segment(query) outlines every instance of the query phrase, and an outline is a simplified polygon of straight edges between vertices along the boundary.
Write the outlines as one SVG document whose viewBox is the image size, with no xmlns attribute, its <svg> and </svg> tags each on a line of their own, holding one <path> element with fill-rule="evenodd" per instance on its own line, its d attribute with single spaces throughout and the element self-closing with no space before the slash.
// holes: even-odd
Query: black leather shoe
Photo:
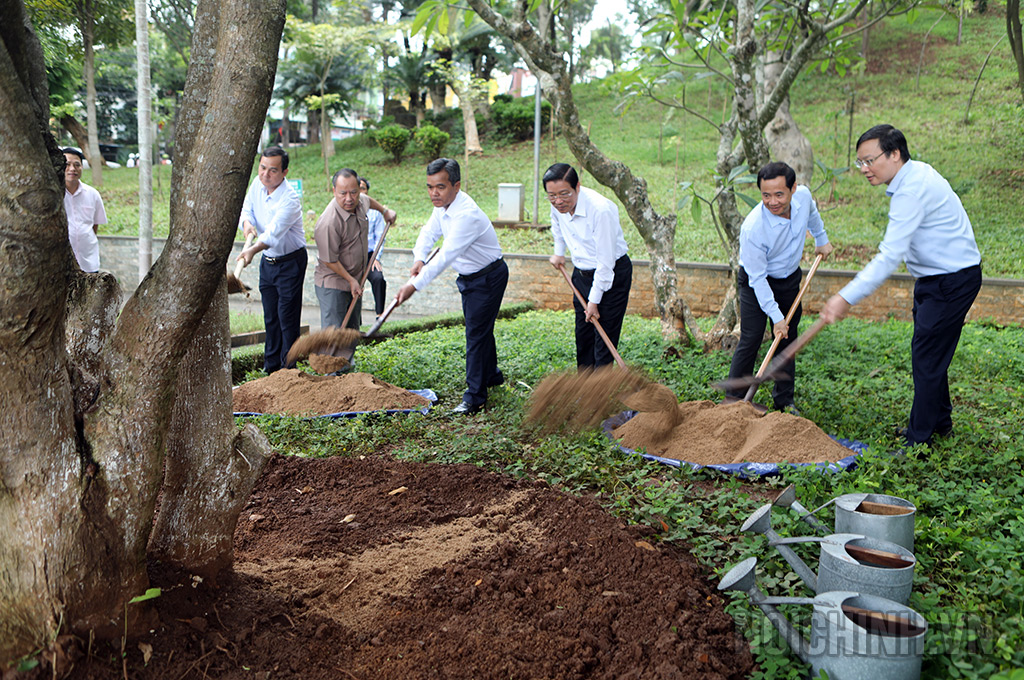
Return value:
<svg viewBox="0 0 1024 680">
<path fill-rule="evenodd" d="M 452 414 L 463 415 L 471 415 L 480 412 L 484 407 L 484 403 L 473 405 L 463 400 L 459 405 L 452 409 Z"/>
<path fill-rule="evenodd" d="M 932 437 L 945 438 L 952 436 L 953 432 L 953 427 L 951 425 L 945 428 L 934 430 Z M 907 427 L 900 427 L 902 428 L 897 428 L 896 433 L 898 437 L 906 439 L 907 431 Z"/>
</svg>

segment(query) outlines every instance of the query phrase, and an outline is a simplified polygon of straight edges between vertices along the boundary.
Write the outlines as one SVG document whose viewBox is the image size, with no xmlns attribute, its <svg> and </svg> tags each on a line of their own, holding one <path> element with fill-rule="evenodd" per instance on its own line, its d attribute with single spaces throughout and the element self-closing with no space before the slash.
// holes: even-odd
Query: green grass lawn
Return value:
<svg viewBox="0 0 1024 680">
<path fill-rule="evenodd" d="M 672 468 L 623 453 L 600 432 L 540 436 L 522 424 L 523 407 L 532 387 L 548 372 L 574 366 L 571 312 L 529 312 L 496 324 L 497 355 L 507 383 L 491 390 L 489 409 L 474 418 L 456 418 L 446 413 L 459 401 L 463 388 L 463 328 L 455 327 L 410 334 L 358 350 L 359 369 L 406 388 L 434 388 L 441 402 L 428 416 L 369 416 L 337 421 L 266 416 L 257 420 L 277 451 L 295 455 L 377 455 L 383 451 L 402 459 L 447 463 L 471 463 L 517 476 L 544 480 L 568 492 L 593 494 L 623 520 L 655 527 L 661 540 L 687 544 L 714 583 L 731 566 L 750 556 L 758 557 L 760 586 L 771 595 L 810 595 L 763 538 L 742 533 L 739 526 L 766 498 L 792 482 L 802 503 L 813 508 L 842 493 L 877 492 L 905 498 L 917 505 L 914 590 L 909 604 L 929 621 L 923 678 L 988 678 L 998 670 L 1024 665 L 1024 580 L 1019 569 L 1024 556 L 1024 441 L 1024 328 L 968 323 L 950 371 L 955 433 L 921 456 L 888 454 L 899 445 L 894 430 L 905 423 L 912 397 L 909 363 L 910 323 L 848 320 L 824 329 L 799 357 L 798 403 L 803 414 L 826 432 L 866 442 L 871 447 L 854 471 L 832 474 L 786 468 L 780 476 L 747 483 L 721 473 Z M 628 316 L 619 348 L 629 363 L 647 371 L 684 401 L 719 398 L 709 383 L 728 374 L 728 354 L 665 346 L 657 321 Z M 727 607 L 750 642 L 762 672 L 753 678 L 798 678 L 805 670 L 745 597 L 735 596 Z M 783 536 L 807 535 L 807 528 L 790 513 L 775 512 L 773 524 Z M 813 565 L 818 550 L 797 546 L 806 561 Z M 789 607 L 786 614 L 806 620 L 806 608 Z M 758 400 L 768 399 L 770 386 L 764 386 Z M 831 525 L 830 509 L 821 518 Z"/>
<path fill-rule="evenodd" d="M 872 31 L 865 72 L 844 77 L 805 71 L 793 89 L 792 115 L 814 146 L 816 158 L 829 167 L 846 166 L 852 150 L 847 142 L 847 106 L 853 96 L 853 137 L 876 123 L 890 122 L 906 132 L 913 157 L 933 164 L 959 192 L 975 228 L 987 276 L 1024 278 L 1024 246 L 1017 233 L 1024 210 L 1024 136 L 1024 118 L 1009 48 L 998 47 L 986 70 L 972 105 L 970 125 L 962 124 L 967 99 L 988 49 L 1005 30 L 1002 8 L 992 5 L 986 14 L 966 18 L 963 45 L 955 47 L 956 20 L 945 17 L 930 35 L 919 87 L 914 84 L 922 38 L 938 14 L 923 10 L 912 24 L 901 16 Z M 624 161 L 647 180 L 653 204 L 661 211 L 672 211 L 680 198 L 679 183 L 691 180 L 702 195 L 710 195 L 718 132 L 704 122 L 669 111 L 651 101 L 638 101 L 620 117 L 614 111 L 618 98 L 606 83 L 579 85 L 576 92 L 582 120 L 598 147 L 611 157 Z M 356 137 L 339 143 L 330 168 L 351 167 L 372 180 L 374 196 L 399 212 L 399 221 L 389 237 L 390 247 L 410 247 L 432 208 L 425 193 L 425 158 L 410 144 L 410 155 L 399 165 L 364 138 Z M 826 267 L 854 269 L 870 259 L 885 229 L 888 202 L 881 188 L 871 188 L 856 172 L 841 176 L 833 189 L 817 175 L 812 183 L 830 235 L 839 250 Z M 490 216 L 497 215 L 497 184 L 509 182 L 525 184 L 527 212 L 533 209 L 533 142 L 498 146 L 484 139 L 485 156 L 471 159 L 464 171 L 463 186 Z M 135 169 L 106 171 L 103 192 L 111 223 L 101 233 L 130 235 L 137 232 L 137 184 Z M 681 261 L 724 262 L 725 255 L 706 210 L 696 224 L 688 209 L 680 213 L 675 252 Z M 304 210 L 318 215 L 331 199 L 318 146 L 293 149 L 289 177 L 304 179 Z M 507 252 L 548 253 L 551 247 L 549 232 L 503 229 L 499 236 Z M 170 166 L 157 167 L 154 231 L 158 237 L 167 234 Z M 722 115 L 724 88 L 700 85 L 688 95 L 716 119 Z M 546 135 L 541 151 L 542 170 L 555 161 L 573 161 L 564 142 Z M 638 258 L 647 257 L 643 243 L 622 210 L 623 227 L 632 253 Z M 610 197 L 612 193 L 585 175 L 582 181 Z M 453 143 L 445 152 L 462 160 L 462 148 Z M 549 209 L 542 195 L 540 218 L 547 223 Z M 659 161 L 659 131 L 665 132 Z M 314 219 L 306 218 L 310 241 Z"/>
</svg>

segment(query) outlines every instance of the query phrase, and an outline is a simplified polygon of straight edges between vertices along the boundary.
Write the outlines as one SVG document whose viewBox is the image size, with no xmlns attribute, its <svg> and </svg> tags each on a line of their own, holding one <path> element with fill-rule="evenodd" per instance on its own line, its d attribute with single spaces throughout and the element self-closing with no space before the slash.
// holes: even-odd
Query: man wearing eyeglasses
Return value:
<svg viewBox="0 0 1024 680">
<path fill-rule="evenodd" d="M 574 285 L 587 302 L 585 306 L 573 297 L 575 313 L 575 336 L 578 368 L 595 368 L 612 363 L 613 355 L 598 335 L 592 322 L 598 320 L 613 345 L 617 347 L 631 287 L 632 267 L 615 203 L 591 189 L 580 186 L 577 171 L 566 163 L 556 163 L 547 169 L 543 177 L 544 187 L 551 205 L 551 227 L 554 240 L 554 253 L 548 260 L 557 269 L 564 267 L 566 247 L 571 251 L 574 268 L 571 279 Z"/>
<path fill-rule="evenodd" d="M 907 427 L 901 431 L 907 444 L 931 444 L 934 436 L 945 437 L 952 432 L 952 408 L 948 387 L 948 369 L 957 345 L 965 318 L 981 287 L 981 259 L 971 223 L 958 196 L 943 177 L 928 164 L 912 160 L 903 133 L 890 125 L 879 125 L 868 130 L 858 139 L 856 165 L 871 185 L 887 184 L 886 194 L 890 197 L 889 222 L 878 253 L 853 281 L 828 300 L 820 316 L 829 324 L 844 318 L 850 309 L 877 289 L 904 260 L 908 271 L 916 279 L 913 310 L 914 326 L 911 348 L 912 368 L 915 393 Z"/>
</svg>

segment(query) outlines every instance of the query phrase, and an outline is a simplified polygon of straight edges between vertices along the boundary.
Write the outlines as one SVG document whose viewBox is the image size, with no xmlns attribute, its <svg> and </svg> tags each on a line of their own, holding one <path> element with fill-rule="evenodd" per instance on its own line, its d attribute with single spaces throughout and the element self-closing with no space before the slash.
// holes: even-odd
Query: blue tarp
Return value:
<svg viewBox="0 0 1024 680">
<path fill-rule="evenodd" d="M 704 465 L 644 453 L 619 445 L 622 451 L 675 467 L 686 465 L 695 470 L 707 468 L 743 477 L 776 475 L 780 473 L 780 463 L 760 463 L 748 462 L 733 464 L 716 464 Z M 851 469 L 856 466 L 858 456 L 867 449 L 867 445 L 859 441 L 829 436 L 838 443 L 854 452 L 850 455 L 835 462 L 802 463 L 784 464 L 800 467 L 812 466 L 820 468 L 822 472 L 837 472 Z M 635 416 L 637 412 L 629 410 L 605 420 L 602 424 L 603 431 L 610 440 L 616 441 L 612 432 Z"/>
<path fill-rule="evenodd" d="M 431 407 L 431 405 L 438 400 L 436 393 L 429 389 L 407 390 L 429 400 L 432 404 L 420 408 L 408 409 L 391 409 L 372 411 L 358 411 L 342 412 L 313 416 L 304 419 L 321 418 L 352 418 L 365 413 L 384 413 L 388 414 L 405 413 L 416 413 L 427 414 Z M 251 412 L 235 412 L 233 416 L 260 416 L 266 414 Z"/>
</svg>

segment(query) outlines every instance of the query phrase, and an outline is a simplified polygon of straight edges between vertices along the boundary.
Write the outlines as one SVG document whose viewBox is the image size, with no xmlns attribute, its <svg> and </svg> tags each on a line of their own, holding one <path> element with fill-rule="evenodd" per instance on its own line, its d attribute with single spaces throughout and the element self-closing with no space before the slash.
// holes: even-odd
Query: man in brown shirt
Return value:
<svg viewBox="0 0 1024 680">
<path fill-rule="evenodd" d="M 369 197 L 361 194 L 356 171 L 345 168 L 336 172 L 332 178 L 333 198 L 316 223 L 314 236 L 318 251 L 318 260 L 314 274 L 315 291 L 320 305 L 322 327 L 340 327 L 352 299 L 362 296 L 360 281 L 366 266 L 368 249 L 368 221 L 367 212 L 371 204 Z M 361 324 L 361 304 L 357 302 L 347 326 L 358 330 Z"/>
</svg>

